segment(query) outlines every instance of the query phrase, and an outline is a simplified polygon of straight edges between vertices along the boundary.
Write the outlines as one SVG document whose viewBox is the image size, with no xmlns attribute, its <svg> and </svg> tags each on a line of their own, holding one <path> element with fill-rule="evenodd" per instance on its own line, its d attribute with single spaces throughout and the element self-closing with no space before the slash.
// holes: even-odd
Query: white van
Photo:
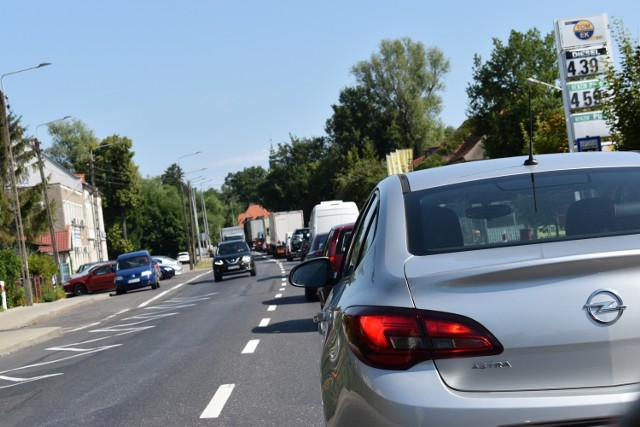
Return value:
<svg viewBox="0 0 640 427">
<path fill-rule="evenodd" d="M 315 205 L 310 215 L 309 226 L 310 236 L 311 240 L 317 234 L 329 232 L 333 226 L 338 225 L 355 222 L 359 214 L 359 210 L 355 202 L 350 201 L 346 202 L 339 200 L 323 201 L 319 204 Z"/>
</svg>

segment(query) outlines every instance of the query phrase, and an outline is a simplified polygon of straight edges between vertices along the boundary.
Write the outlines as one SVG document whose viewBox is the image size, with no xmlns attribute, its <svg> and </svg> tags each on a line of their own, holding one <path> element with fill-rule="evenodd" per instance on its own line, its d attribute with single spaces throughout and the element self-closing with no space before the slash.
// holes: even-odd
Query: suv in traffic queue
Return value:
<svg viewBox="0 0 640 427">
<path fill-rule="evenodd" d="M 219 243 L 212 264 L 214 276 L 214 280 L 217 282 L 221 281 L 224 275 L 233 274 L 250 273 L 251 276 L 257 276 L 256 266 L 254 257 L 247 243 L 243 240 L 230 240 Z"/>
</svg>

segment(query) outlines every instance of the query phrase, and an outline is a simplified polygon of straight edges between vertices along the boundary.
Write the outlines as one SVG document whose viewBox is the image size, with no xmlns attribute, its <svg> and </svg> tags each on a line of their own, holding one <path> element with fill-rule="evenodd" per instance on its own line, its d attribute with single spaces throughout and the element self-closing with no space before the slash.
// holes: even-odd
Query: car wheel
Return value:
<svg viewBox="0 0 640 427">
<path fill-rule="evenodd" d="M 84 295 L 88 293 L 87 289 L 85 285 L 81 283 L 79 283 L 74 286 L 74 293 L 77 297 L 78 296 Z"/>
<path fill-rule="evenodd" d="M 222 279 L 222 275 L 220 274 L 215 274 L 214 272 L 214 281 L 217 282 L 221 281 Z"/>
<path fill-rule="evenodd" d="M 126 290 L 122 289 L 116 288 L 116 295 L 121 295 L 126 293 Z"/>
<path fill-rule="evenodd" d="M 317 294 L 317 290 L 313 288 L 305 288 L 305 297 L 308 302 L 314 302 L 319 301 L 318 295 Z"/>
<path fill-rule="evenodd" d="M 250 275 L 252 276 L 256 276 L 257 275 L 257 271 L 255 265 L 250 271 Z"/>
</svg>

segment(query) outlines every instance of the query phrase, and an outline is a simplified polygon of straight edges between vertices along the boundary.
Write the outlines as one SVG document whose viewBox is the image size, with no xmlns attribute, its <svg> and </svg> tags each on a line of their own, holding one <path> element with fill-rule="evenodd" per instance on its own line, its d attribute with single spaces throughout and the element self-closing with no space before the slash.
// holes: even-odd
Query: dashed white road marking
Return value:
<svg viewBox="0 0 640 427">
<path fill-rule="evenodd" d="M 269 323 L 271 319 L 269 318 L 264 318 L 260 321 L 259 326 L 260 327 L 264 327 L 268 326 Z"/>
<path fill-rule="evenodd" d="M 267 310 L 268 311 L 275 311 L 277 307 L 276 305 L 270 305 Z"/>
<path fill-rule="evenodd" d="M 279 288 L 279 291 L 285 291 L 286 288 L 282 287 L 284 288 Z"/>
<path fill-rule="evenodd" d="M 276 293 L 275 298 L 281 298 L 282 296 L 282 294 L 280 293 L 278 294 L 277 295 Z"/>
<path fill-rule="evenodd" d="M 200 416 L 200 418 L 217 418 L 220 414 L 231 394 L 236 384 L 221 384 L 217 390 L 212 399 Z"/>
<path fill-rule="evenodd" d="M 256 339 L 257 340 L 250 340 L 242 351 L 241 353 L 244 354 L 249 354 L 254 353 L 258 345 L 260 340 Z"/>
</svg>

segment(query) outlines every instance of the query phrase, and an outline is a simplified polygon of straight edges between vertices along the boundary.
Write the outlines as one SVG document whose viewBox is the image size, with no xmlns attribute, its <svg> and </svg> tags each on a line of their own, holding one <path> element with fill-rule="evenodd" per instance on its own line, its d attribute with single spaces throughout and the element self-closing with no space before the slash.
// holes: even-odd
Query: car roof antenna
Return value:
<svg viewBox="0 0 640 427">
<path fill-rule="evenodd" d="M 529 154 L 528 158 L 524 162 L 524 166 L 533 166 L 538 164 L 538 161 L 533 158 L 533 119 L 531 105 L 531 89 L 529 86 L 528 91 L 528 99 L 529 121 Z M 527 83 L 531 83 L 531 79 L 527 79 Z"/>
</svg>

